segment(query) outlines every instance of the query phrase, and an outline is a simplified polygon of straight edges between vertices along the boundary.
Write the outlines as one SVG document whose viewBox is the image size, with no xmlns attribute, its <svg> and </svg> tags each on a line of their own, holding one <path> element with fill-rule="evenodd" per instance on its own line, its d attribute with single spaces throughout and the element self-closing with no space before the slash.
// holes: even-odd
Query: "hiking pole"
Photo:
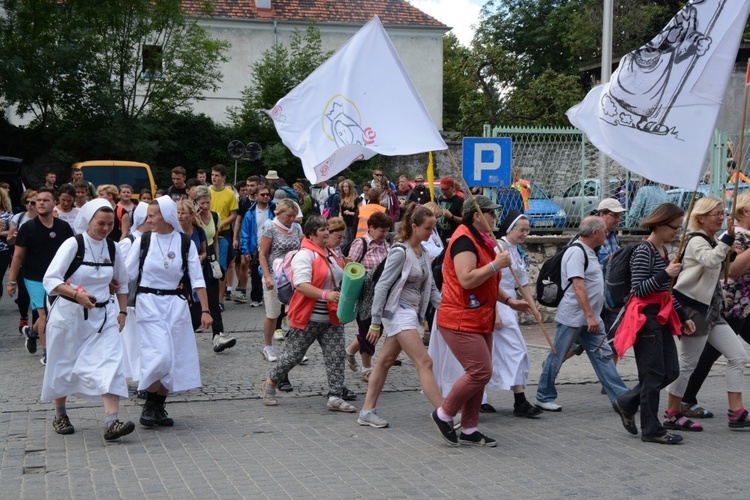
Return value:
<svg viewBox="0 0 750 500">
<path fill-rule="evenodd" d="M 521 284 L 520 280 L 511 267 L 507 267 L 516 282 L 523 298 L 529 305 L 535 319 L 539 325 L 552 351 L 556 356 L 557 352 L 551 339 L 543 324 L 541 315 L 536 307 L 535 303 L 525 286 Z M 464 178 L 450 150 L 445 150 L 448 156 L 455 172 L 462 185 L 466 188 L 466 192 L 477 211 L 481 214 L 482 212 L 474 196 Z M 506 251 L 501 246 L 499 242 L 495 237 L 492 229 L 485 218 L 481 218 L 496 244 L 498 249 L 501 253 Z"/>
<path fill-rule="evenodd" d="M 679 246 L 673 262 L 678 263 L 681 261 L 681 257 L 683 249 L 685 244 L 688 231 L 683 228 L 683 233 L 681 237 Z M 697 190 L 692 193 L 691 199 L 684 223 L 686 229 L 689 223 L 691 214 L 695 203 Z M 676 278 L 671 278 L 670 283 L 669 290 L 670 294 L 675 282 Z"/>
<path fill-rule="evenodd" d="M 744 89 L 744 96 L 738 144 L 738 151 L 736 154 L 733 195 L 732 198 L 732 211 L 731 216 L 734 222 L 737 212 L 737 202 L 739 187 L 739 183 L 742 172 L 742 166 L 744 154 L 744 144 L 745 126 L 748 102 L 748 90 L 750 87 L 750 60 L 748 60 L 748 64 L 746 76 L 746 83 Z M 728 252 L 726 257 L 724 283 L 726 285 L 729 278 L 729 270 L 730 266 L 731 252 Z"/>
</svg>

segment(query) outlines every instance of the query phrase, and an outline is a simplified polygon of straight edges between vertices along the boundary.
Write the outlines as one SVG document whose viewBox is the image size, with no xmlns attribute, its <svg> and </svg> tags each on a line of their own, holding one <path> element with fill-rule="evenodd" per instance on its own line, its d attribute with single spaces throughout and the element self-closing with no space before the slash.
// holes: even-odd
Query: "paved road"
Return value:
<svg viewBox="0 0 750 500">
<path fill-rule="evenodd" d="M 259 400 L 259 385 L 271 365 L 260 357 L 262 310 L 229 303 L 225 317 L 226 327 L 239 339 L 236 347 L 221 354 L 211 352 L 210 334 L 198 334 L 204 388 L 170 396 L 168 410 L 177 423 L 171 428 L 147 429 L 141 427 L 119 442 L 105 443 L 101 436 L 102 404 L 71 399 L 67 407 L 76 432 L 68 437 L 55 434 L 51 426 L 51 405 L 38 402 L 43 368 L 36 355 L 26 354 L 16 328 L 17 316 L 6 296 L 0 302 L 0 439 L 3 452 L 0 467 L 0 498 L 262 498 L 307 497 L 346 498 L 463 497 L 560 498 L 573 496 L 619 498 L 646 497 L 747 498 L 750 432 L 730 431 L 726 424 L 722 376 L 710 377 L 702 395 L 703 403 L 718 413 L 702 433 L 685 433 L 686 443 L 673 447 L 643 443 L 625 432 L 602 394 L 585 355 L 570 361 L 562 367 L 559 402 L 565 410 L 534 421 L 513 417 L 511 393 L 490 393 L 490 401 L 500 410 L 496 415 L 482 414 L 480 426 L 498 441 L 495 449 L 451 448 L 444 445 L 428 416 L 432 408 L 418 390 L 417 374 L 408 360 L 391 371 L 378 412 L 392 423 L 388 430 L 358 427 L 355 415 L 328 412 L 325 408 L 325 375 L 319 347 L 311 348 L 309 365 L 296 368 L 290 375 L 296 391 L 281 396 L 281 406 L 267 409 Z M 539 328 L 526 328 L 532 362 L 531 384 L 536 382 L 546 350 Z M 124 401 L 120 414 L 136 422 L 141 411 L 138 400 Z M 635 364 L 628 357 L 618 367 L 626 380 L 635 380 Z M 362 395 L 355 404 L 361 405 L 366 384 L 352 377 L 346 384 Z"/>
</svg>

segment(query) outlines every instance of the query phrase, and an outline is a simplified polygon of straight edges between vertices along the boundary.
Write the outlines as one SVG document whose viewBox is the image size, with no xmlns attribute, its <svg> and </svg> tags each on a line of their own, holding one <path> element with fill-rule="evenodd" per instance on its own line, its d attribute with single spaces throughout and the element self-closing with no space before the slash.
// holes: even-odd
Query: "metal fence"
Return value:
<svg viewBox="0 0 750 500">
<path fill-rule="evenodd" d="M 589 141 L 583 132 L 575 128 L 519 127 L 495 127 L 485 126 L 484 137 L 508 137 L 512 139 L 512 166 L 520 168 L 521 178 L 531 182 L 532 190 L 526 210 L 535 233 L 558 232 L 576 229 L 583 217 L 595 212 L 598 204 L 603 197 L 616 197 L 628 211 L 640 183 L 640 177 L 632 174 L 604 155 Z M 739 133 L 723 132 L 716 130 L 710 151 L 706 174 L 706 183 L 699 186 L 698 197 L 710 195 L 730 199 L 732 186 L 727 184 L 727 160 L 735 156 L 737 152 Z M 687 207 L 692 191 L 667 187 L 669 200 Z M 744 147 L 745 152 L 742 171 L 748 175 L 750 160 L 750 139 L 746 136 Z M 621 224 L 622 230 L 638 230 L 637 222 L 626 213 Z M 601 188 L 601 169 L 606 169 L 608 184 L 603 192 Z M 750 183 L 740 186 L 740 193 L 750 188 Z"/>
</svg>

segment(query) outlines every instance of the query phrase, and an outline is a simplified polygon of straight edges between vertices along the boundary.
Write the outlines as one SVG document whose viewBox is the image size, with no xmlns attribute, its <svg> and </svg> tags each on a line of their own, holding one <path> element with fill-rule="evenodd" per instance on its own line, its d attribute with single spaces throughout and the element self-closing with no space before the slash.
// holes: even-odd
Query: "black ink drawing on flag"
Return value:
<svg viewBox="0 0 750 500">
<path fill-rule="evenodd" d="M 727 0 L 716 1 L 714 12 L 709 11 L 711 0 L 699 11 L 696 5 L 703 4 L 707 0 L 693 0 L 686 5 L 655 38 L 644 46 L 624 56 L 612 77 L 608 91 L 602 94 L 601 103 L 603 113 L 600 118 L 613 126 L 627 126 L 649 134 L 662 135 L 670 134 L 679 140 L 679 130 L 668 123 L 667 118 L 676 101 L 685 88 L 685 84 L 694 68 L 711 47 L 710 33 Z"/>
</svg>

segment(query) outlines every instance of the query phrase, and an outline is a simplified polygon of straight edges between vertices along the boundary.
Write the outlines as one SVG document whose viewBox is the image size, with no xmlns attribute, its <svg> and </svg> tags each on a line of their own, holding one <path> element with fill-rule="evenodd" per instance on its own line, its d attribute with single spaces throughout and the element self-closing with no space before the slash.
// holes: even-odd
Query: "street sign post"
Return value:
<svg viewBox="0 0 750 500">
<path fill-rule="evenodd" d="M 509 186 L 511 182 L 511 172 L 512 142 L 510 138 L 463 138 L 462 173 L 468 186 L 473 187 L 492 187 Z"/>
</svg>

